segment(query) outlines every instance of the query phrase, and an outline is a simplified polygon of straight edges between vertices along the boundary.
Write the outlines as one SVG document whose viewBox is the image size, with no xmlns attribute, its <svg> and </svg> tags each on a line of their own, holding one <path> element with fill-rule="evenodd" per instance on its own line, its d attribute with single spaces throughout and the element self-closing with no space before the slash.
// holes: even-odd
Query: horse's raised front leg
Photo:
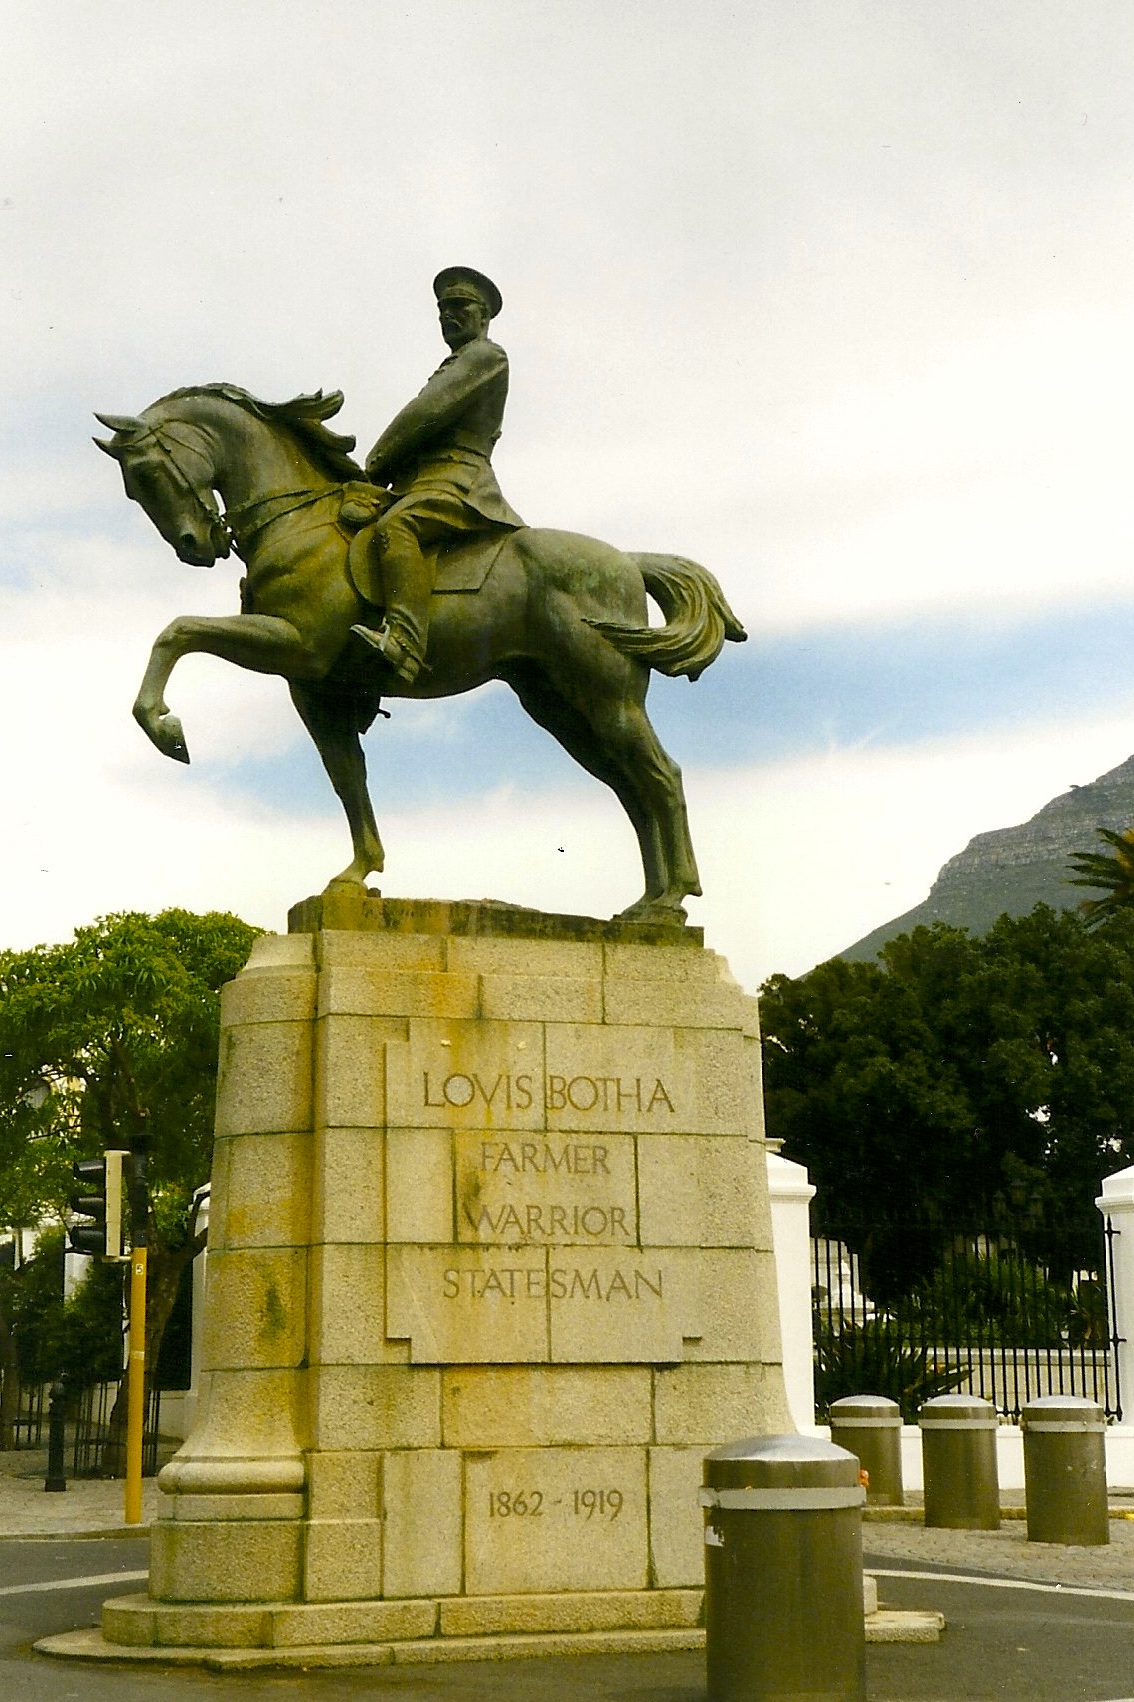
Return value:
<svg viewBox="0 0 1134 1702">
<path fill-rule="evenodd" d="M 318 750 L 327 773 L 346 813 L 352 839 L 353 861 L 327 884 L 331 885 L 363 885 L 369 873 L 383 871 L 384 855 L 367 786 L 365 759 L 357 729 L 357 713 L 348 698 L 326 696 L 319 687 L 293 682 L 290 689 L 293 702 Z"/>
<path fill-rule="evenodd" d="M 282 675 L 290 680 L 317 677 L 329 664 L 332 656 L 316 654 L 289 622 L 273 616 L 245 614 L 221 617 L 193 616 L 177 617 L 156 639 L 133 710 L 134 717 L 160 752 L 186 764 L 190 759 L 180 720 L 170 712 L 164 694 L 172 670 L 183 655 L 196 652 L 210 653 L 254 672 Z"/>
</svg>

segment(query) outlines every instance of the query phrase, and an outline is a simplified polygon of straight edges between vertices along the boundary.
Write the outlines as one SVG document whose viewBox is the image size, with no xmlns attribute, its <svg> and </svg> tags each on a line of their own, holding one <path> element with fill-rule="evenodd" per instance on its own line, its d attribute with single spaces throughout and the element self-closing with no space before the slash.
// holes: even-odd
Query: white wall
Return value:
<svg viewBox="0 0 1134 1702">
<path fill-rule="evenodd" d="M 810 1202 L 816 1192 L 804 1167 L 769 1150 L 766 1158 L 778 1292 L 785 1383 L 789 1409 L 797 1430 L 814 1429 L 814 1372 L 812 1336 L 810 1224 Z"/>
</svg>

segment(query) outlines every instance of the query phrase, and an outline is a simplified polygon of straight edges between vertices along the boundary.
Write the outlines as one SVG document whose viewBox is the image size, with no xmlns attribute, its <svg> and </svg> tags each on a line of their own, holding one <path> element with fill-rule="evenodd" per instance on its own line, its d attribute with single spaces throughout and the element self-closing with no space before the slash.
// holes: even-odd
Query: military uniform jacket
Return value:
<svg viewBox="0 0 1134 1702">
<path fill-rule="evenodd" d="M 489 524 L 517 528 L 525 524 L 503 497 L 491 466 L 490 455 L 499 437 L 508 390 L 508 361 L 504 350 L 486 338 L 475 338 L 445 359 L 413 401 L 403 408 L 383 433 L 367 459 L 367 473 L 376 483 L 388 484 L 398 498 L 429 492 L 455 496 Z"/>
</svg>

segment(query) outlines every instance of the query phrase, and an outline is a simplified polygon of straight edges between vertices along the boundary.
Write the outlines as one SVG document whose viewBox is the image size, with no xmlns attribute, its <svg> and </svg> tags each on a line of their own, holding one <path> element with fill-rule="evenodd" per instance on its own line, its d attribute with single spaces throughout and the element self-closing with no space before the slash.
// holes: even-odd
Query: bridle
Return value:
<svg viewBox="0 0 1134 1702">
<path fill-rule="evenodd" d="M 146 425 L 144 430 L 132 434 L 124 446 L 125 450 L 133 450 L 150 440 L 159 452 L 175 484 L 196 508 L 198 515 L 209 527 L 211 544 L 217 557 L 227 557 L 234 547 L 236 540 L 226 515 L 222 515 L 212 497 L 211 487 L 206 487 L 207 495 L 203 495 L 183 466 L 173 446 L 177 446 L 197 456 L 212 473 L 212 461 L 200 444 L 178 434 L 166 423 Z"/>
<path fill-rule="evenodd" d="M 207 522 L 215 554 L 223 558 L 233 552 L 245 562 L 251 546 L 268 527 L 286 516 L 328 497 L 341 497 L 343 487 L 337 484 L 321 491 L 297 490 L 269 494 L 221 513 L 213 501 L 211 487 L 205 497 L 184 468 L 174 446 L 197 456 L 212 473 L 212 462 L 200 443 L 180 435 L 167 423 L 152 424 L 131 437 L 126 447 L 132 449 L 150 439 L 160 453 L 176 486 L 195 504 L 198 514 Z"/>
</svg>

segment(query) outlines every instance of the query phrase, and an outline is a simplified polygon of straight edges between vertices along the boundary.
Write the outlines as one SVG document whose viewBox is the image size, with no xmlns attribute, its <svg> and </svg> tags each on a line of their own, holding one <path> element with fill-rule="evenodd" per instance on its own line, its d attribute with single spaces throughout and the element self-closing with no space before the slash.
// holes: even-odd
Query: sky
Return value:
<svg viewBox="0 0 1134 1702">
<path fill-rule="evenodd" d="M 510 353 L 512 388 L 495 470 L 525 520 L 702 561 L 715 573 L 750 634 L 695 684 L 654 677 L 648 706 L 665 746 L 682 765 L 704 888 L 689 914 L 749 988 L 776 970 L 796 975 L 923 899 L 940 865 L 977 832 L 1011 824 L 1134 753 L 1134 503 L 1129 472 L 1134 361 L 1134 12 L 1124 0 L 619 0 L 333 0 L 5 0 L 0 83 L 0 769 L 7 821 L 0 843 L 0 946 L 29 947 L 117 909 L 226 908 L 271 929 L 348 860 L 346 824 L 280 681 L 189 656 L 169 687 L 194 759 L 188 769 L 159 756 L 129 716 L 152 640 L 176 614 L 236 612 L 238 563 L 197 571 L 178 562 L 91 443 L 94 410 L 133 415 L 177 386 L 227 380 L 271 401 L 322 387 L 346 392 L 339 424 L 366 449 L 443 356 L 429 282 L 443 265 L 469 263 L 496 279 L 505 301 L 492 333 Z M 641 891 L 636 845 L 618 805 L 493 685 L 461 700 L 393 707 L 365 740 L 391 896 L 492 897 L 551 910 L 610 916 Z"/>
</svg>

